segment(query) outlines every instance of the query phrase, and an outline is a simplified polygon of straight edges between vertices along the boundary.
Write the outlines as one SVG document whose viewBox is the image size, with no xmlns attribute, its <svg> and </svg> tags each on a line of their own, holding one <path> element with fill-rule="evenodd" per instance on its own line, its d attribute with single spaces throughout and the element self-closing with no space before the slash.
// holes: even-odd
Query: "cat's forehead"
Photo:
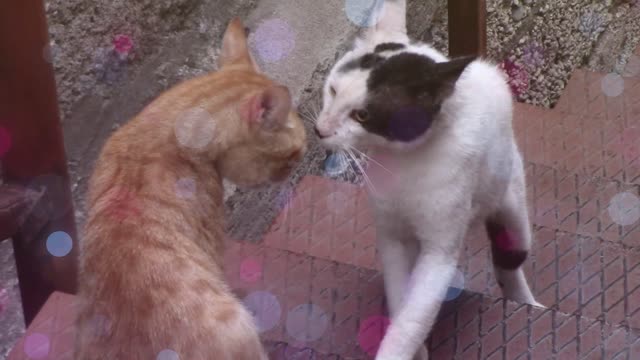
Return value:
<svg viewBox="0 0 640 360">
<path fill-rule="evenodd" d="M 407 49 L 407 45 L 400 42 L 384 42 L 376 44 L 366 43 L 361 43 L 357 45 L 350 51 L 344 54 L 341 59 L 337 62 L 332 71 L 332 75 L 337 76 L 344 75 L 350 72 L 360 70 L 369 70 L 390 56 L 406 49 Z"/>
</svg>

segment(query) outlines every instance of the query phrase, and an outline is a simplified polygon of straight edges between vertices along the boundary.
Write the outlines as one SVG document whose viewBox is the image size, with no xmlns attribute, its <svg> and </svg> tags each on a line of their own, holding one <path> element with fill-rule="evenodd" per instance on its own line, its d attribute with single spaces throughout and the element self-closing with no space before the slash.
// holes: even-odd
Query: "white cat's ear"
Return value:
<svg viewBox="0 0 640 360">
<path fill-rule="evenodd" d="M 219 67 L 222 67 L 230 65 L 240 65 L 249 67 L 256 71 L 260 71 L 257 66 L 249 51 L 246 33 L 243 24 L 239 18 L 234 18 L 229 24 L 223 37 L 223 41 L 221 53 L 218 62 Z"/>
<path fill-rule="evenodd" d="M 248 122 L 250 126 L 257 126 L 266 130 L 271 130 L 276 128 L 281 124 L 285 123 L 292 106 L 292 99 L 288 88 L 284 86 L 272 86 L 251 97 L 242 110 L 242 116 L 244 120 Z"/>
<path fill-rule="evenodd" d="M 405 37 L 407 32 L 406 23 L 406 0 L 375 0 L 372 9 L 372 14 L 369 19 L 368 23 L 369 27 L 364 31 L 365 39 L 369 39 L 375 36 L 378 39 L 388 38 L 391 40 L 401 36 Z"/>
</svg>

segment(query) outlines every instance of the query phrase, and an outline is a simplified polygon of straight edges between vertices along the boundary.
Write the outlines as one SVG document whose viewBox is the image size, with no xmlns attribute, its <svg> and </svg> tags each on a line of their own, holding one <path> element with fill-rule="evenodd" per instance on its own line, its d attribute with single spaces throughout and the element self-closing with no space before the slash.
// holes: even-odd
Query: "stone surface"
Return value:
<svg viewBox="0 0 640 360">
<path fill-rule="evenodd" d="M 8 239 L 4 241 L 0 240 L 0 330 L 0 359 L 5 359 L 8 355 L 15 343 L 24 331 L 24 323 L 18 283 L 15 262 L 13 256 L 12 240 Z"/>
</svg>

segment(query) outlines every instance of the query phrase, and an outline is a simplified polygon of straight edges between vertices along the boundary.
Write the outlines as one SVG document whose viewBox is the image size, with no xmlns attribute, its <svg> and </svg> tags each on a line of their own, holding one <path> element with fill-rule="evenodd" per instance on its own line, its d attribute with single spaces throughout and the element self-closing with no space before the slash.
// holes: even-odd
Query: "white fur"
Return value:
<svg viewBox="0 0 640 360">
<path fill-rule="evenodd" d="M 473 222 L 495 217 L 517 235 L 519 249 L 530 250 L 531 236 L 526 204 L 523 164 L 512 130 L 512 97 L 504 75 L 492 64 L 478 59 L 468 66 L 458 80 L 453 94 L 443 103 L 441 111 L 426 135 L 410 144 L 395 143 L 368 132 L 348 116 L 352 110 L 362 108 L 365 99 L 368 71 L 358 70 L 342 73 L 337 70 L 348 61 L 372 51 L 378 43 L 391 41 L 404 43 L 409 49 L 400 50 L 423 54 L 438 62 L 449 61 L 446 57 L 428 45 L 410 45 L 405 30 L 405 1 L 386 1 L 384 11 L 392 10 L 394 14 L 384 13 L 382 18 L 332 69 L 324 87 L 324 106 L 316 124 L 319 131 L 330 136 L 321 140 L 325 146 L 335 149 L 371 149 L 385 156 L 372 156 L 384 168 L 393 169 L 392 182 L 381 191 L 374 181 L 370 193 L 376 216 L 378 249 L 382 263 L 387 296 L 392 322 L 376 356 L 376 360 L 396 360 L 427 359 L 428 355 L 423 344 L 434 322 L 444 295 L 453 276 L 464 237 Z M 495 268 L 496 278 L 504 284 L 503 292 L 506 297 L 518 301 L 538 305 L 530 291 L 521 268 L 511 271 Z M 336 97 L 331 94 L 332 86 L 337 91 Z"/>
</svg>

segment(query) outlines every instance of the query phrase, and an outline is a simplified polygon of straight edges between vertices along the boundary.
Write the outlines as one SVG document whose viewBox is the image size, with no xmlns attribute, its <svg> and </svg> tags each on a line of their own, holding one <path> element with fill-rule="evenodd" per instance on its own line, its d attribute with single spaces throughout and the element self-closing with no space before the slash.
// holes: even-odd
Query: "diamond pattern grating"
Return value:
<svg viewBox="0 0 640 360">
<path fill-rule="evenodd" d="M 640 75 L 624 77 L 624 91 L 617 97 L 607 97 L 602 88 L 604 75 L 579 70 L 574 73 L 558 105 L 552 111 L 517 103 L 514 120 L 514 129 L 525 159 L 528 185 L 529 212 L 534 232 L 534 242 L 525 270 L 536 297 L 547 309 L 533 307 L 499 299 L 501 294 L 492 274 L 489 244 L 483 229 L 476 227 L 470 230 L 459 265 L 465 280 L 465 290 L 457 299 L 445 303 L 428 344 L 432 359 L 599 359 L 632 360 L 640 358 L 640 221 L 621 221 L 613 215 L 612 198 L 625 193 L 640 195 Z M 239 297 L 244 299 L 260 293 L 270 293 L 277 301 L 281 313 L 262 333 L 270 359 L 370 359 L 383 329 L 372 325 L 371 319 L 384 319 L 386 315 L 382 279 L 375 249 L 375 229 L 364 188 L 309 175 L 297 186 L 294 196 L 284 199 L 285 207 L 260 245 L 229 239 L 225 258 L 227 278 Z M 9 359 L 72 359 L 74 296 L 55 293 L 11 353 Z M 306 309 L 314 309 L 315 320 L 301 325 L 294 322 L 301 304 Z"/>
</svg>

